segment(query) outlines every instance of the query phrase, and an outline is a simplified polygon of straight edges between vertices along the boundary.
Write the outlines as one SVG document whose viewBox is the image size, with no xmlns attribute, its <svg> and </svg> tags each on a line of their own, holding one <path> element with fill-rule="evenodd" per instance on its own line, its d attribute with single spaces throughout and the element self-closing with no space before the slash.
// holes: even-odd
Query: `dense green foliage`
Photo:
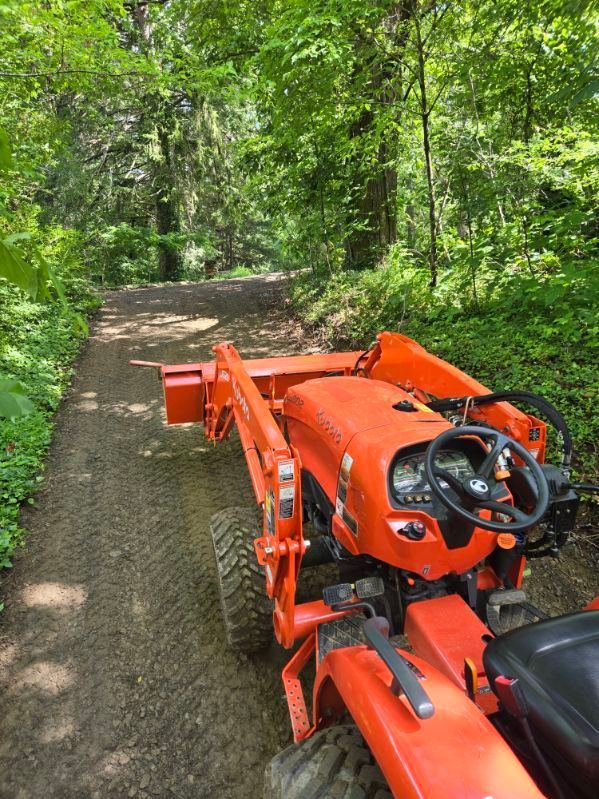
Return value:
<svg viewBox="0 0 599 799">
<path fill-rule="evenodd" d="M 90 287 L 245 274 L 283 267 L 306 270 L 293 287 L 294 307 L 305 320 L 325 331 L 329 341 L 367 342 L 379 328 L 401 329 L 496 388 L 533 388 L 553 399 L 570 418 L 581 453 L 580 468 L 590 474 L 596 467 L 594 413 L 599 182 L 597 20 L 591 0 L 459 0 L 441 3 L 418 0 L 265 0 L 230 2 L 142 0 L 0 0 L 0 275 L 20 287 L 0 290 L 0 416 L 35 409 L 34 413 L 2 424 L 4 513 L 0 561 L 15 530 L 17 504 L 28 495 L 49 435 L 49 421 L 85 327 L 73 309 L 89 309 Z"/>
<path fill-rule="evenodd" d="M 599 359 L 599 331 L 597 302 L 590 302 L 590 293 L 597 297 L 599 274 L 595 275 L 595 283 L 583 272 L 563 273 L 539 283 L 529 278 L 488 289 L 480 299 L 482 308 L 474 312 L 471 301 L 460 302 L 467 294 L 460 282 L 460 275 L 447 270 L 441 274 L 437 290 L 433 292 L 427 284 L 426 273 L 394 262 L 392 254 L 383 268 L 371 271 L 346 271 L 320 284 L 304 276 L 293 282 L 292 300 L 297 312 L 330 342 L 353 347 L 368 347 L 379 330 L 399 331 L 413 338 L 432 352 L 454 364 L 494 390 L 522 389 L 535 392 L 545 397 L 564 413 L 576 443 L 574 466 L 578 473 L 594 479 L 599 466 L 596 442 L 599 438 L 597 363 Z"/>
<path fill-rule="evenodd" d="M 18 380 L 34 407 L 31 413 L 10 419 L 0 419 L 0 568 L 9 564 L 11 555 L 21 536 L 18 520 L 20 503 L 31 498 L 41 478 L 38 473 L 42 466 L 52 432 L 51 418 L 58 405 L 62 392 L 69 382 L 71 375 L 71 365 L 85 334 L 76 324 L 75 314 L 56 303 L 36 303 L 23 297 L 18 290 L 3 284 L 0 288 L 0 375 Z M 77 311 L 84 313 L 94 307 L 96 302 L 93 296 L 87 294 L 72 300 Z"/>
<path fill-rule="evenodd" d="M 401 330 L 496 389 L 519 388 L 535 390 L 551 399 L 570 420 L 579 451 L 578 468 L 592 476 L 597 470 L 597 353 L 599 145 L 597 139 L 596 19 L 588 2 L 372 3 L 294 1 L 272 22 L 257 60 L 263 127 L 249 144 L 272 209 L 292 219 L 293 250 L 303 254 L 313 273 L 295 282 L 292 294 L 297 313 L 324 332 L 327 341 L 367 345 L 379 329 Z"/>
</svg>

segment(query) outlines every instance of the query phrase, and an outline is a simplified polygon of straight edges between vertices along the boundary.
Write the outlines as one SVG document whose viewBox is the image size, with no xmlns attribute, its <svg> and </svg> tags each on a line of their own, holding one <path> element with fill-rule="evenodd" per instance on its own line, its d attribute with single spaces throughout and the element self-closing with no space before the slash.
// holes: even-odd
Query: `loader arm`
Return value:
<svg viewBox="0 0 599 799">
<path fill-rule="evenodd" d="M 406 390 L 423 403 L 427 403 L 432 398 L 444 398 L 458 396 L 473 397 L 490 393 L 488 388 L 457 368 L 429 352 L 416 342 L 403 334 L 383 332 L 378 334 L 376 344 L 361 361 L 360 371 L 364 376 L 398 385 Z M 536 418 L 521 411 L 506 401 L 468 409 L 472 418 L 488 423 L 514 438 L 528 449 L 533 450 L 539 462 L 544 462 L 546 445 L 546 426 Z"/>
<path fill-rule="evenodd" d="M 206 437 L 216 443 L 225 440 L 236 424 L 256 499 L 263 512 L 263 529 L 253 542 L 258 560 L 265 569 L 267 594 L 275 601 L 273 623 L 277 638 L 284 647 L 291 648 L 298 634 L 305 635 L 326 611 L 321 602 L 313 603 L 307 622 L 295 603 L 296 586 L 301 560 L 306 548 L 302 533 L 301 464 L 297 451 L 287 443 L 278 422 L 286 391 L 290 386 L 329 374 L 351 374 L 359 352 L 354 352 L 249 360 L 243 361 L 232 344 L 221 343 L 213 347 L 215 361 L 174 365 L 136 361 L 132 365 L 153 367 L 159 370 L 163 385 L 167 424 L 203 423 Z"/>
<path fill-rule="evenodd" d="M 236 424 L 256 498 L 263 510 L 263 531 L 254 541 L 257 558 L 265 568 L 267 593 L 274 601 L 274 627 L 278 639 L 286 648 L 292 645 L 294 638 L 295 591 L 301 560 L 305 547 L 302 534 L 301 465 L 298 454 L 288 445 L 272 412 L 257 386 L 248 373 L 238 353 L 232 345 L 223 342 L 213 348 L 216 358 L 213 381 L 206 385 L 206 398 L 204 412 L 204 423 L 207 437 L 215 442 L 225 439 Z"/>
</svg>

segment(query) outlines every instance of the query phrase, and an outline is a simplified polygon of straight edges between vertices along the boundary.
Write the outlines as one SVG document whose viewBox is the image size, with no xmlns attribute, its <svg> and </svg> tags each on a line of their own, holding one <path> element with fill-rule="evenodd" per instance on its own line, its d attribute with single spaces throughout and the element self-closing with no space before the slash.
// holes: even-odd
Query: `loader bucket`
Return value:
<svg viewBox="0 0 599 799">
<path fill-rule="evenodd" d="M 139 367 L 147 367 L 157 369 L 163 384 L 164 398 L 167 421 L 168 425 L 185 423 L 204 422 L 204 382 L 202 378 L 202 364 L 167 365 L 155 362 L 131 360 L 129 364 Z M 213 364 L 208 364 L 208 370 L 214 372 Z"/>
</svg>

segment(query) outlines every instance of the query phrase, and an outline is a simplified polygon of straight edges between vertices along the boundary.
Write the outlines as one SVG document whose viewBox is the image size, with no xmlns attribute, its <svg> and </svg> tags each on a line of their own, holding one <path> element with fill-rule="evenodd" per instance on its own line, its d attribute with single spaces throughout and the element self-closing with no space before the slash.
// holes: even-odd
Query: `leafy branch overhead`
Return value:
<svg viewBox="0 0 599 799">
<path fill-rule="evenodd" d="M 31 233 L 26 232 L 15 232 L 0 240 L 0 277 L 25 292 L 35 301 L 52 301 L 56 296 L 65 309 L 69 308 L 62 282 L 57 277 L 37 246 L 33 245 Z M 24 387 L 16 380 L 0 380 L 0 418 L 12 418 L 30 413 L 33 409 L 33 404 L 25 395 Z M 9 171 L 14 165 L 10 144 L 6 132 L 0 128 L 0 173 Z M 73 314 L 74 323 L 83 331 L 87 330 L 86 322 L 80 314 Z M 28 254 L 22 249 L 23 243 L 27 244 Z"/>
</svg>

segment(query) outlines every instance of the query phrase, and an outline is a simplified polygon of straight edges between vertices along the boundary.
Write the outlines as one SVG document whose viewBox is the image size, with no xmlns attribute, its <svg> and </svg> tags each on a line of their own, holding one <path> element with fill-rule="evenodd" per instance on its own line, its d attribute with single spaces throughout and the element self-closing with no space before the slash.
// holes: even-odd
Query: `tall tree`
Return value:
<svg viewBox="0 0 599 799">
<path fill-rule="evenodd" d="M 180 233 L 180 217 L 175 179 L 175 166 L 173 154 L 172 129 L 172 120 L 174 110 L 170 104 L 171 99 L 168 87 L 162 83 L 148 91 L 143 99 L 146 110 L 143 120 L 151 126 L 157 146 L 149 165 L 152 173 L 150 180 L 155 200 L 155 210 L 157 230 L 159 237 L 159 275 L 162 280 L 175 280 L 180 277 L 182 263 L 180 251 L 173 241 L 173 237 Z M 157 61 L 161 73 L 165 65 L 160 63 L 161 57 L 154 47 L 154 28 L 148 0 L 139 0 L 132 8 L 132 13 L 137 26 L 141 50 L 147 57 Z"/>
</svg>

